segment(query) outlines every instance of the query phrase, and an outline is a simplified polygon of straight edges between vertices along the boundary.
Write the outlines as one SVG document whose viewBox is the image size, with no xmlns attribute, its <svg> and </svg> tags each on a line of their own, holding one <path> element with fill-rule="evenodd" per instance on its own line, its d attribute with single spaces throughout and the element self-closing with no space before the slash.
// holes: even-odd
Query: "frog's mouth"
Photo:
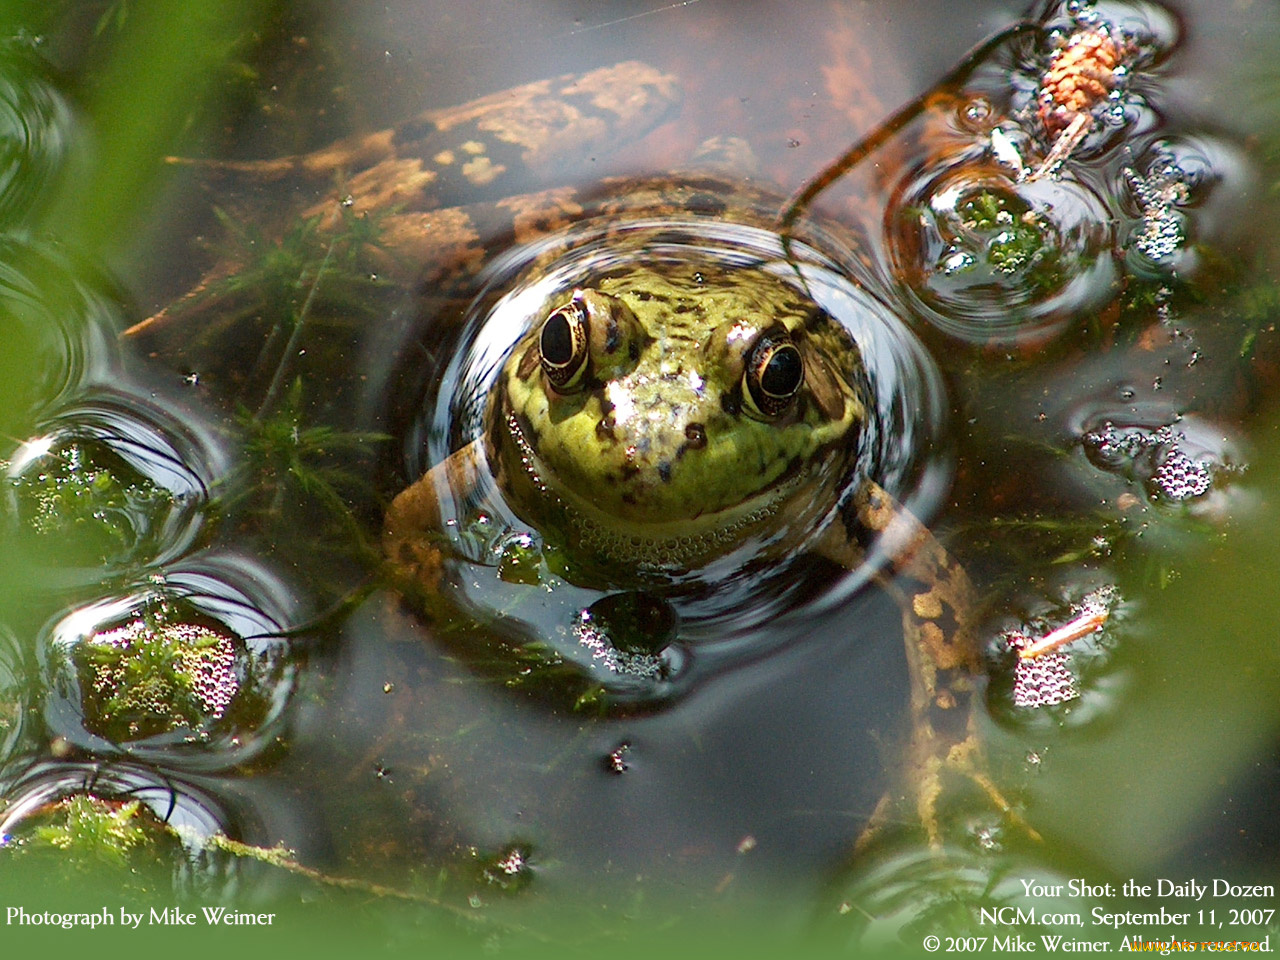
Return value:
<svg viewBox="0 0 1280 960">
<path fill-rule="evenodd" d="M 823 496 L 803 496 L 807 474 L 798 467 L 788 471 L 762 490 L 732 506 L 690 517 L 631 520 L 602 509 L 588 497 L 562 484 L 545 465 L 527 439 L 517 416 L 509 410 L 503 420 L 514 445 L 523 479 L 545 506 L 560 512 L 567 521 L 572 545 L 599 557 L 628 564 L 632 568 L 670 573 L 685 571 L 718 556 L 727 554 L 754 537 L 764 541 L 815 528 L 822 503 L 832 502 Z"/>
</svg>

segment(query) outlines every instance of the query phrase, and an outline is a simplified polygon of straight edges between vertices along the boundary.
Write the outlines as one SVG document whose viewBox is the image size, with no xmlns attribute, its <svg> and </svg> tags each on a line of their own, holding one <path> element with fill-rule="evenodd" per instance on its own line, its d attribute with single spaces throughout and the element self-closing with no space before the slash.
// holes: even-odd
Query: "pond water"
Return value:
<svg viewBox="0 0 1280 960">
<path fill-rule="evenodd" d="M 1052 4 L 1023 12 L 998 3 L 524 3 L 400 2 L 228 12 L 210 99 L 152 107 L 184 135 L 128 162 L 104 116 L 121 63 L 157 23 L 125 4 L 52 6 L 6 47 L 0 108 L 0 290 L 3 498 L 0 588 L 0 853 L 58 888 L 68 868 L 38 846 L 145 807 L 149 879 L 120 896 L 283 903 L 349 896 L 421 911 L 408 919 L 560 944 L 697 921 L 769 925 L 807 943 L 919 944 L 924 935 L 977 933 L 980 905 L 1053 911 L 1208 908 L 1180 891 L 1158 899 L 1114 894 L 1126 880 L 1276 883 L 1280 661 L 1274 624 L 1277 342 L 1275 201 L 1280 10 L 1265 2 Z M 699 290 L 780 287 L 829 327 L 866 414 L 798 512 L 801 535 L 764 525 L 703 564 L 607 561 L 531 522 L 504 480 L 453 489 L 412 570 L 395 549 L 383 557 L 383 516 L 400 490 L 494 426 L 488 400 L 513 344 L 577 288 L 622 289 L 637 270 L 688 274 Z M 857 523 L 868 478 L 926 523 L 968 571 L 976 673 L 917 659 L 910 579 L 893 544 L 860 527 L 858 560 L 819 549 L 818 528 Z M 972 761 L 927 809 L 929 745 L 949 734 Z M 1080 639 L 1038 657 L 1018 655 L 1033 639 L 1101 610 Z M 1220 897 L 1218 911 L 1276 907 L 1272 889 Z M 1257 941 L 1276 925 L 1250 913 L 1222 935 Z M 117 226 L 99 208 L 112 195 L 135 210 Z M 1105 939 L 1169 932 L 1133 925 L 1093 931 Z M 1096 40 L 1089 63 L 1072 74 L 1062 62 Z M 788 236 L 778 217 L 801 195 Z"/>
</svg>

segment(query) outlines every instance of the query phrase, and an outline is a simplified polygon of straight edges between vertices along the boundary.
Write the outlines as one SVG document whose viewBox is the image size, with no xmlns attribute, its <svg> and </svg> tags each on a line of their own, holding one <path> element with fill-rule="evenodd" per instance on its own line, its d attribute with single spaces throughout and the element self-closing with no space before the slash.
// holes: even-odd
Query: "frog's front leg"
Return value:
<svg viewBox="0 0 1280 960">
<path fill-rule="evenodd" d="M 904 640 L 911 691 L 910 713 L 912 729 L 907 758 L 905 796 L 885 795 L 858 840 L 859 849 L 875 836 L 890 818 L 896 803 L 910 803 L 933 848 L 942 846 L 937 814 L 946 774 L 960 774 L 978 785 L 1000 811 L 1016 819 L 1016 814 L 983 769 L 982 749 L 975 731 L 972 704 L 979 661 L 974 622 L 975 595 L 967 574 L 929 530 L 880 486 L 868 480 L 854 498 L 856 521 L 862 529 L 876 536 L 879 548 L 890 558 L 891 570 L 878 578 L 885 589 L 898 600 L 902 611 Z M 852 569 L 863 561 L 862 550 L 839 522 L 826 531 L 820 552 Z"/>
<path fill-rule="evenodd" d="M 394 498 L 385 517 L 382 537 L 384 552 L 401 583 L 431 594 L 437 591 L 448 551 L 445 524 L 446 505 L 455 503 L 477 489 L 481 479 L 489 470 L 484 441 L 475 440 L 429 470 L 424 475 Z"/>
</svg>

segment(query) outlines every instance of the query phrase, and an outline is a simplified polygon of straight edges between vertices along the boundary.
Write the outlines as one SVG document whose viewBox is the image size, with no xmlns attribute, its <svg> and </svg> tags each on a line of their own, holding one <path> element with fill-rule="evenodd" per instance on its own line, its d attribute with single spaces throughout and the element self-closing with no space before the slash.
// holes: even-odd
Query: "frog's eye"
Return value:
<svg viewBox="0 0 1280 960">
<path fill-rule="evenodd" d="M 743 376 L 743 399 L 748 411 L 761 418 L 772 419 L 780 415 L 800 391 L 804 378 L 804 366 L 800 351 L 785 330 L 777 333 L 767 332 L 760 337 L 748 355 Z"/>
<path fill-rule="evenodd" d="M 538 341 L 541 366 L 547 379 L 554 388 L 561 392 L 571 392 L 582 382 L 589 356 L 589 338 L 587 307 L 576 297 L 570 303 L 552 312 L 543 323 Z"/>
</svg>

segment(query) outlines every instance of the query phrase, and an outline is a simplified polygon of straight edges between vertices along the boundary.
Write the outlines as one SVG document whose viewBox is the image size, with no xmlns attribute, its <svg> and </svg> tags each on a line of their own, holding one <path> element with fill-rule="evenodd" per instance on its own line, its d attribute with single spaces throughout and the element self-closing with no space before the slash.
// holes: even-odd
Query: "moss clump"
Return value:
<svg viewBox="0 0 1280 960">
<path fill-rule="evenodd" d="M 990 191 L 982 191 L 966 198 L 958 206 L 957 211 L 967 229 L 985 239 L 985 260 L 988 267 L 995 272 L 1010 275 L 1026 271 L 1047 260 L 1047 243 L 1046 230 L 1034 213 L 1008 196 L 1002 196 Z"/>
<path fill-rule="evenodd" d="M 101 799 L 88 794 L 78 794 L 58 802 L 52 810 L 50 822 L 36 828 L 27 844 L 34 846 L 44 845 L 63 852 L 75 859 L 102 862 L 123 866 L 128 863 L 130 851 L 146 842 L 148 833 L 141 812 L 144 808 L 138 800 L 123 803 Z"/>
<path fill-rule="evenodd" d="M 76 650 L 86 724 L 97 733 L 116 742 L 131 741 L 184 729 L 202 732 L 222 718 L 241 687 L 236 670 L 236 647 L 232 637 L 207 625 L 188 622 L 172 622 L 152 614 L 88 637 Z"/>
<path fill-rule="evenodd" d="M 100 562 L 122 557 L 137 546 L 158 523 L 157 518 L 175 505 L 172 493 L 141 476 L 113 454 L 76 440 L 54 448 L 19 472 L 12 473 L 4 480 L 11 497 L 11 520 L 49 544 L 71 552 L 71 561 Z"/>
</svg>

